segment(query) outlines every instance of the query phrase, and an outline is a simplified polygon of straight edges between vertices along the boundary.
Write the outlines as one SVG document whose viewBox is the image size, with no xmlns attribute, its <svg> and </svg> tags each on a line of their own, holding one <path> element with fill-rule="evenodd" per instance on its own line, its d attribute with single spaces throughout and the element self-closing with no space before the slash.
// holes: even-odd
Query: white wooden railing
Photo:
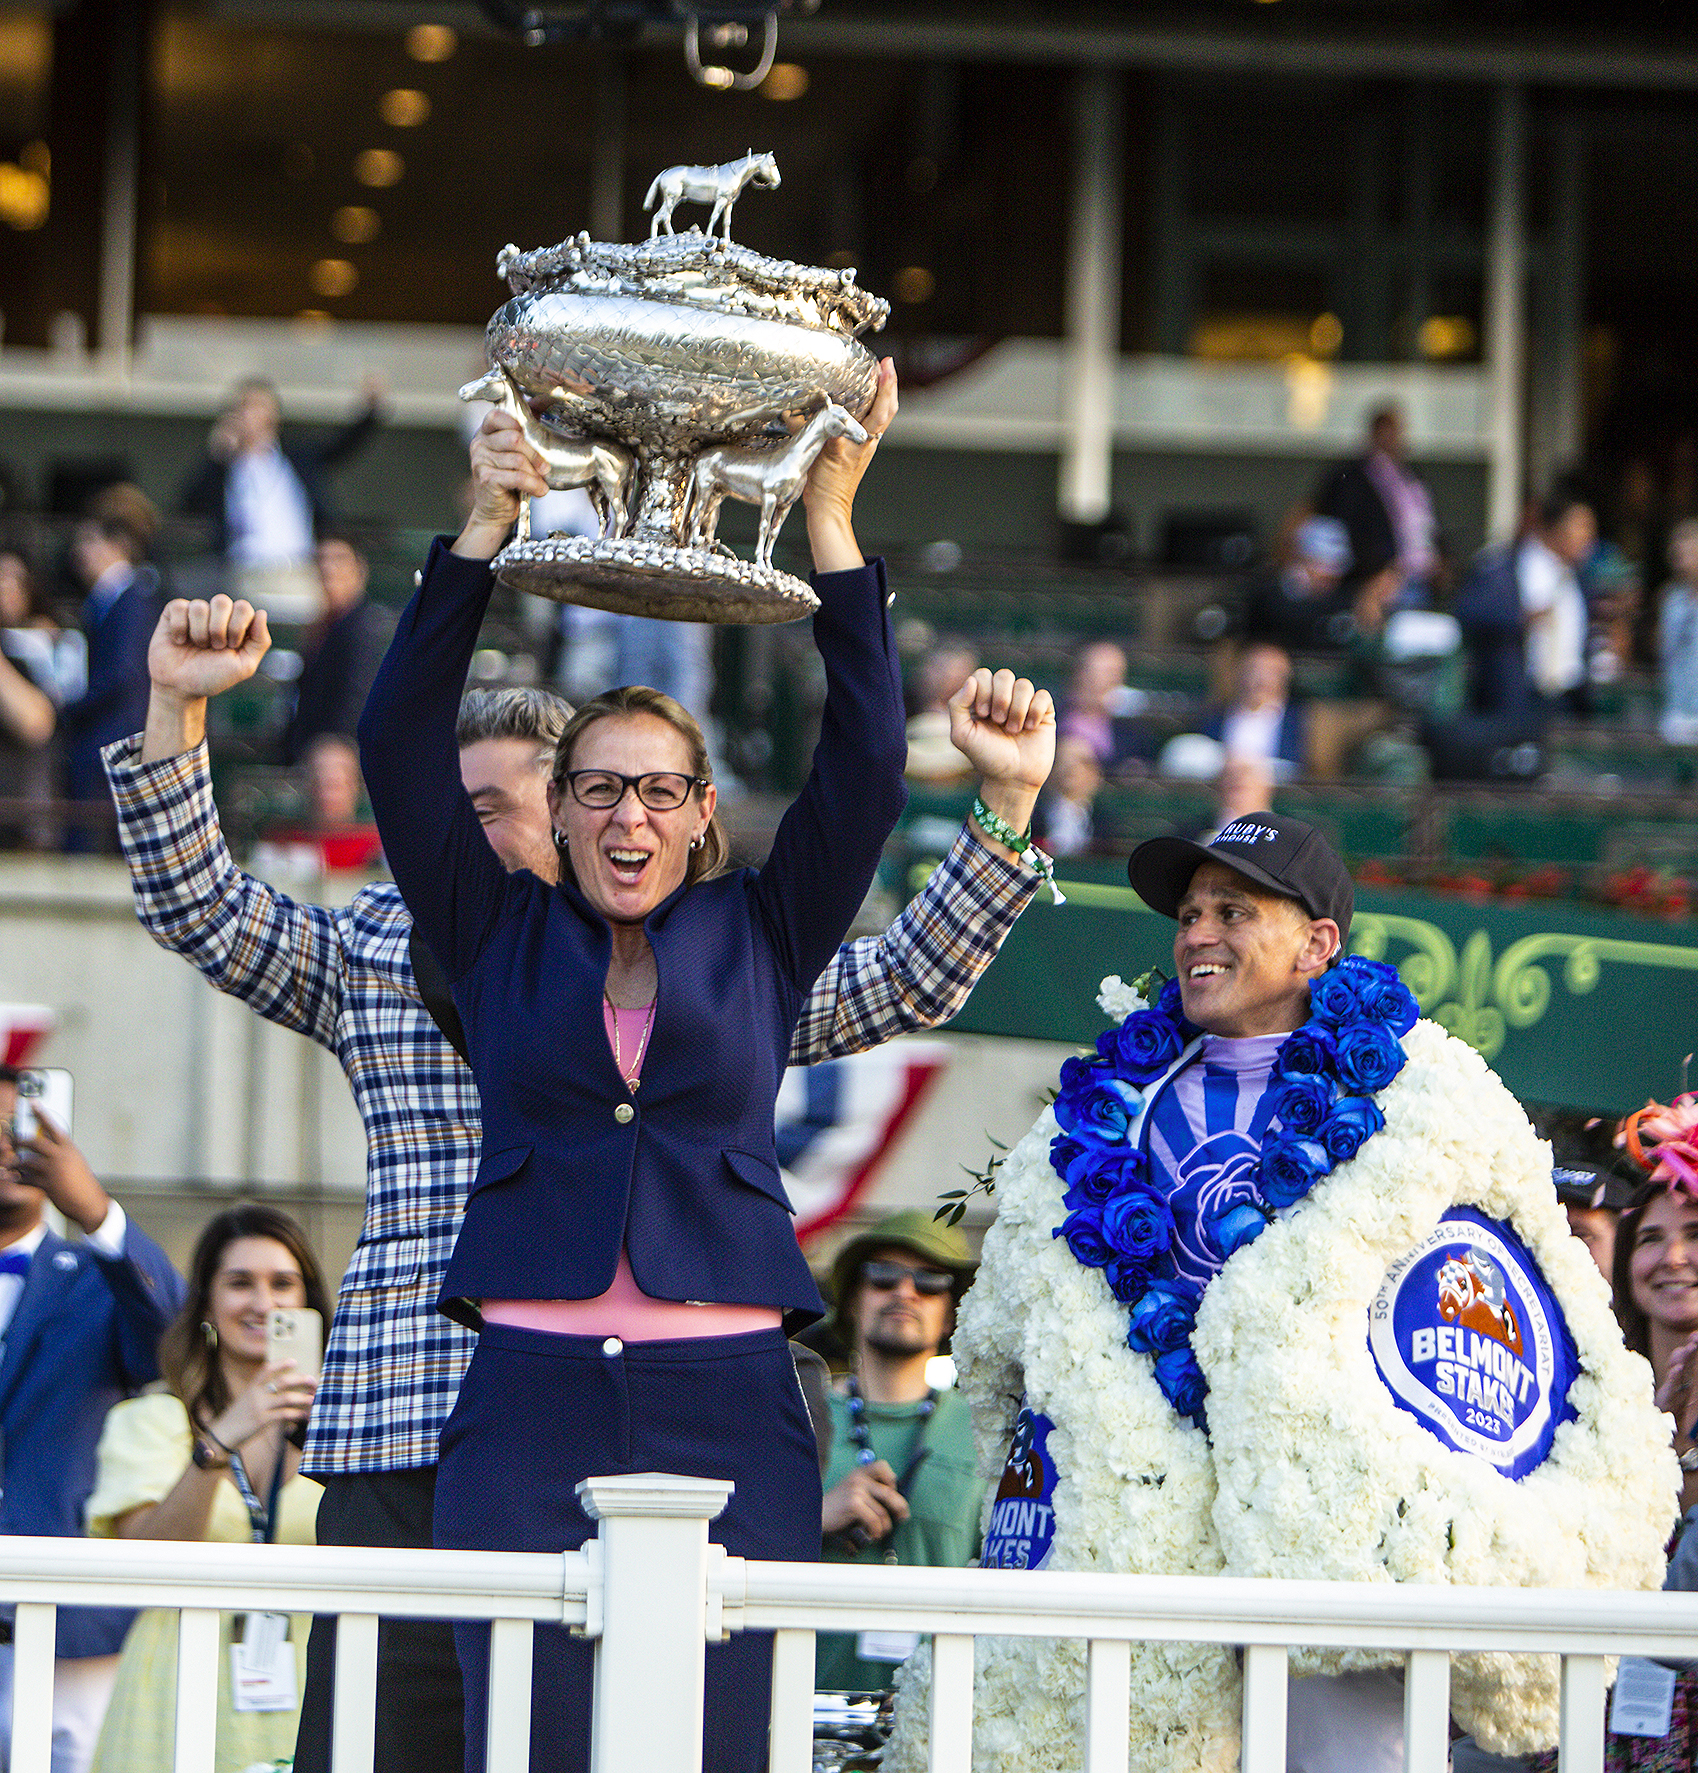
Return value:
<svg viewBox="0 0 1698 1773">
<path fill-rule="evenodd" d="M 1698 1656 L 1698 1595 L 1348 1584 L 759 1562 L 730 1558 L 707 1540 L 707 1523 L 725 1506 L 729 1484 L 657 1475 L 590 1479 L 579 1489 L 600 1533 L 583 1550 L 559 1555 L 0 1537 L 0 1603 L 15 1602 L 12 1773 L 49 1773 L 54 1620 L 57 1605 L 129 1605 L 180 1610 L 175 1773 L 212 1773 L 220 1612 L 262 1610 L 339 1615 L 333 1773 L 370 1773 L 379 1616 L 491 1621 L 488 1773 L 526 1773 L 530 1717 L 531 1626 L 562 1623 L 597 1639 L 592 1773 L 700 1773 L 704 1645 L 737 1630 L 775 1631 L 771 1773 L 806 1773 L 811 1765 L 814 1632 L 912 1629 L 935 1634 L 930 1736 L 932 1773 L 970 1773 L 973 1639 L 982 1634 L 1080 1638 L 1089 1642 L 1085 1773 L 1126 1773 L 1130 1645 L 1145 1640 L 1224 1643 L 1244 1648 L 1243 1773 L 1284 1773 L 1288 1646 L 1380 1647 L 1406 1654 L 1406 1773 L 1442 1773 L 1447 1761 L 1449 1655 L 1461 1651 L 1551 1652 L 1563 1657 L 1561 1773 L 1602 1773 L 1607 1656 Z"/>
</svg>

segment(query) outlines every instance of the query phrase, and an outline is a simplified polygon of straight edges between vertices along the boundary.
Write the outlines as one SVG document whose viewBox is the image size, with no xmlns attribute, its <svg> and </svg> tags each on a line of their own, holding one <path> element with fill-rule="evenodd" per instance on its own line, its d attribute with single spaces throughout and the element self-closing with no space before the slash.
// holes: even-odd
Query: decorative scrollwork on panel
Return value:
<svg viewBox="0 0 1698 1773">
<path fill-rule="evenodd" d="M 1413 950 L 1396 963 L 1403 982 L 1409 988 L 1423 1014 L 1431 1016 L 1458 974 L 1456 950 L 1444 932 L 1429 922 L 1392 914 L 1359 913 L 1353 921 L 1350 944 L 1352 951 L 1369 959 L 1384 960 L 1391 940 L 1406 944 Z"/>
</svg>

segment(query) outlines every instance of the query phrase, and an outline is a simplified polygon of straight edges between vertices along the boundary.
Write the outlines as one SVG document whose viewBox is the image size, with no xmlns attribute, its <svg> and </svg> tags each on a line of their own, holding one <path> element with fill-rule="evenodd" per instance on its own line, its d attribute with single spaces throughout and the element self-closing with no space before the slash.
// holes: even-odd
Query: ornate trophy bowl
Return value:
<svg viewBox="0 0 1698 1773">
<path fill-rule="evenodd" d="M 856 421 L 877 389 L 877 364 L 857 335 L 883 325 L 889 305 L 857 288 L 854 273 L 774 261 L 726 239 L 694 231 L 622 246 L 591 242 L 587 235 L 531 254 L 505 248 L 498 265 L 514 293 L 487 327 L 488 375 L 460 390 L 464 398 L 490 400 L 516 415 L 548 463 L 551 486 L 585 485 L 602 518 L 602 535 L 530 538 L 526 520 L 494 564 L 503 581 L 525 592 L 626 613 L 703 622 L 786 622 L 811 613 L 818 604 L 805 583 L 771 566 L 771 544 L 821 447 L 833 436 L 864 437 Z M 744 561 L 714 537 L 719 507 L 726 496 L 759 505 L 762 514 L 757 559 Z"/>
</svg>

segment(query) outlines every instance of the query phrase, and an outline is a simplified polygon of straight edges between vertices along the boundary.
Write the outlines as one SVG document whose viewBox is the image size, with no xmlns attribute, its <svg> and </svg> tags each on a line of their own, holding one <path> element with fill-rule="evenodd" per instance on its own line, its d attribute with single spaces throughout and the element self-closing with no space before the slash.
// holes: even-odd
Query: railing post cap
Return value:
<svg viewBox="0 0 1698 1773">
<path fill-rule="evenodd" d="M 719 1517 L 736 1486 L 730 1481 L 651 1473 L 586 1478 L 578 1483 L 575 1490 L 589 1518 L 599 1520 L 615 1517 L 692 1518 L 708 1521 Z"/>
</svg>

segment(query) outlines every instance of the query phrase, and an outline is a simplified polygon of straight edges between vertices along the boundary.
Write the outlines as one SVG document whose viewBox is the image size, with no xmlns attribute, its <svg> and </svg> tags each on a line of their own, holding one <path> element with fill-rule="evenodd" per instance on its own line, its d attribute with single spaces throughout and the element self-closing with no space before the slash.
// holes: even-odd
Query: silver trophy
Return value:
<svg viewBox="0 0 1698 1773">
<path fill-rule="evenodd" d="M 551 488 L 585 487 L 601 521 L 599 537 L 531 537 L 527 504 L 513 540 L 494 561 L 502 581 L 528 593 L 620 612 L 711 623 L 787 622 L 811 613 L 818 603 L 804 582 L 771 566 L 772 545 L 819 452 L 833 436 L 865 441 L 859 419 L 876 393 L 878 366 L 858 335 L 884 326 L 890 305 L 858 288 L 854 269 L 832 270 L 773 260 L 729 240 L 731 212 L 742 189 L 780 184 L 773 156 L 752 154 L 720 167 L 673 167 L 655 178 L 644 206 L 655 211 L 650 238 L 634 246 L 592 242 L 586 233 L 555 247 L 524 253 L 508 245 L 497 262 L 514 295 L 492 318 L 487 331 L 488 374 L 460 389 L 462 399 L 490 401 L 517 418 L 546 463 Z M 719 510 L 726 497 L 760 506 L 757 558 L 743 561 L 715 536 Z M 711 204 L 708 231 L 673 232 L 672 214 L 679 202 Z"/>
</svg>

